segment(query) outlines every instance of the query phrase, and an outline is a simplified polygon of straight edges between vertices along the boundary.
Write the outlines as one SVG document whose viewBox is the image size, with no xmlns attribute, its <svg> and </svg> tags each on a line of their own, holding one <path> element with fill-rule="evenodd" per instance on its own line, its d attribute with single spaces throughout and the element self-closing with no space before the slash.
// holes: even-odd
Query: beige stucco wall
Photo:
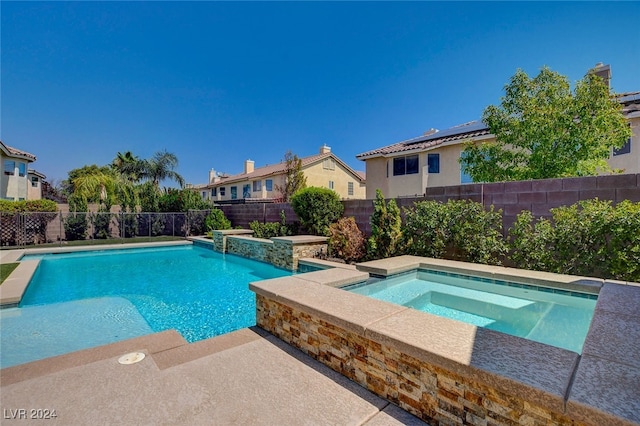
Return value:
<svg viewBox="0 0 640 426">
<path fill-rule="evenodd" d="M 397 157 L 379 158 L 371 159 L 366 161 L 367 185 L 366 198 L 371 199 L 375 198 L 376 189 L 380 189 L 386 198 L 394 198 L 400 196 L 419 196 L 425 193 L 425 187 L 459 185 L 461 180 L 459 159 L 462 148 L 461 144 L 442 146 L 435 149 L 419 153 L 419 173 L 406 175 L 393 176 L 393 160 Z M 428 173 L 428 154 L 440 154 L 440 173 Z M 400 157 L 408 155 L 416 155 L 403 153 Z"/>
<path fill-rule="evenodd" d="M 37 175 L 38 181 L 34 184 L 32 181 L 32 175 L 27 175 L 27 200 L 38 200 L 42 198 L 42 182 L 41 178 Z"/>
<path fill-rule="evenodd" d="M 333 168 L 325 168 L 323 161 L 310 166 L 303 171 L 306 177 L 306 183 L 308 187 L 320 187 L 329 188 L 331 180 L 333 183 L 333 190 L 343 199 L 364 199 L 366 195 L 366 190 L 365 185 L 360 185 L 359 181 L 346 170 L 339 162 L 335 161 Z M 353 182 L 353 195 L 348 195 L 348 183 Z"/>
<path fill-rule="evenodd" d="M 365 166 L 367 179 L 366 186 L 366 199 L 375 199 L 376 193 L 376 189 L 380 189 L 386 197 L 389 192 L 389 180 L 387 177 L 387 167 L 388 159 L 383 157 L 377 157 L 365 161 Z"/>
<path fill-rule="evenodd" d="M 339 162 L 335 161 L 333 169 L 324 167 L 322 161 L 303 168 L 307 186 L 324 187 L 329 189 L 329 182 L 333 180 L 333 188 L 339 195 L 343 199 L 364 199 L 366 195 L 366 185 L 357 179 L 344 167 Z M 258 179 L 261 183 L 261 191 L 253 191 L 253 180 L 242 181 L 225 184 L 219 184 L 215 198 L 211 196 L 211 188 L 205 189 L 198 189 L 200 195 L 206 194 L 206 199 L 212 199 L 216 201 L 228 200 L 232 200 L 231 191 L 232 186 L 237 188 L 237 199 L 243 199 L 243 186 L 250 185 L 250 198 L 256 199 L 273 198 L 278 198 L 282 196 L 281 192 L 276 189 L 284 185 L 284 174 Z M 272 191 L 266 191 L 266 179 L 272 179 Z M 353 195 L 348 195 L 348 186 L 349 182 L 353 182 Z M 220 195 L 220 188 L 225 187 L 225 196 Z"/>
</svg>

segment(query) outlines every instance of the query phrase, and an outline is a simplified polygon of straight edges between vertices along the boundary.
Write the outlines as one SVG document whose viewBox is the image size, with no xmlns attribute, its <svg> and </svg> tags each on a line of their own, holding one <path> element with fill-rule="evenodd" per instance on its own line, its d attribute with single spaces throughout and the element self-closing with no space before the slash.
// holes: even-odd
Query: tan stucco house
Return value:
<svg viewBox="0 0 640 426">
<path fill-rule="evenodd" d="M 255 168 L 254 161 L 246 159 L 242 173 L 234 175 L 220 174 L 211 169 L 208 184 L 191 186 L 198 191 L 203 199 L 219 202 L 232 202 L 236 200 L 277 200 L 282 198 L 282 194 L 276 188 L 284 186 L 286 165 L 284 161 L 276 164 Z M 321 147 L 319 154 L 301 158 L 301 169 L 306 179 L 306 186 L 323 187 L 334 190 L 343 199 L 364 199 L 366 194 L 364 174 L 353 170 L 332 152 L 330 147 L 326 146 Z"/>
<path fill-rule="evenodd" d="M 0 165 L 1 169 L 0 178 L 0 199 L 15 201 L 26 200 L 37 200 L 42 198 L 42 182 L 45 177 L 43 174 L 29 168 L 29 164 L 35 162 L 36 158 L 33 154 L 8 146 L 0 140 Z"/>
<path fill-rule="evenodd" d="M 375 189 L 380 189 L 386 198 L 392 198 L 406 196 L 419 196 L 425 193 L 427 187 L 449 186 L 472 183 L 472 179 L 461 170 L 459 159 L 464 148 L 463 143 L 470 140 L 482 143 L 495 140 L 488 127 L 481 121 L 473 121 L 441 131 L 432 129 L 420 136 L 359 154 L 355 157 L 365 162 L 367 181 L 366 199 L 375 198 Z M 632 92 L 617 95 L 617 99 L 622 105 L 624 115 L 628 121 L 633 133 L 624 146 L 617 150 L 613 150 L 608 161 L 610 166 L 625 173 L 640 173 L 640 92 Z M 608 81 L 610 77 L 610 69 L 607 64 L 602 67 Z"/>
</svg>

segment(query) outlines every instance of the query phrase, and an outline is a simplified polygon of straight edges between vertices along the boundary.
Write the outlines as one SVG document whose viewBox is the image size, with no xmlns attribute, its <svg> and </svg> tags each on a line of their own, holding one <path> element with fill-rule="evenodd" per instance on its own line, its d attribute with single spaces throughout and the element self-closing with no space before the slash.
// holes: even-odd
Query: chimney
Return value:
<svg viewBox="0 0 640 426">
<path fill-rule="evenodd" d="M 320 154 L 324 154 L 332 152 L 331 151 L 331 147 L 330 147 L 325 144 L 324 143 L 322 147 L 320 147 Z"/>
<path fill-rule="evenodd" d="M 214 169 L 212 168 L 209 172 L 209 183 L 215 183 L 216 179 L 216 173 Z"/>
<path fill-rule="evenodd" d="M 602 78 L 606 85 L 610 88 L 611 72 L 610 65 L 606 65 L 599 61 L 591 71 L 593 73 L 598 76 Z"/>
<path fill-rule="evenodd" d="M 244 168 L 244 172 L 245 174 L 252 173 L 254 170 L 254 161 L 249 159 L 245 161 Z"/>
</svg>

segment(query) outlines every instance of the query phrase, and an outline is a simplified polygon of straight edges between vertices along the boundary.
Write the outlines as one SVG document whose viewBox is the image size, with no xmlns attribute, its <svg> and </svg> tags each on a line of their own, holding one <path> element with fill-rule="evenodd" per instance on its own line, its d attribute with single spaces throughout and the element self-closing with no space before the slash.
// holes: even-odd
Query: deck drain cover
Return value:
<svg viewBox="0 0 640 426">
<path fill-rule="evenodd" d="M 119 363 L 124 365 L 133 364 L 141 361 L 145 358 L 145 354 L 141 352 L 134 352 L 121 356 L 118 361 Z"/>
</svg>

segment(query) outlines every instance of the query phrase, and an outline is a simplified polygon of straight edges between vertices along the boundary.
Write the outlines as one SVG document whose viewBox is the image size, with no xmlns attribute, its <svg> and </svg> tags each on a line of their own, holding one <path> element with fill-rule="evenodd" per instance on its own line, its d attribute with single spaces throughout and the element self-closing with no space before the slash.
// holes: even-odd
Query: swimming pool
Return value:
<svg viewBox="0 0 640 426">
<path fill-rule="evenodd" d="M 425 312 L 453 319 L 535 341 L 581 353 L 583 344 L 593 317 L 597 296 L 593 294 L 573 292 L 564 290 L 468 276 L 458 274 L 435 271 L 418 270 L 416 271 L 346 288 L 348 291 L 413 308 Z"/>
<path fill-rule="evenodd" d="M 248 282 L 291 275 L 290 271 L 279 269 L 265 263 L 189 245 L 177 247 L 111 250 L 31 256 L 25 256 L 22 260 L 40 258 L 40 263 L 18 307 L 0 310 L 1 336 L 0 367 L 5 367 L 168 329 L 176 329 L 187 341 L 192 342 L 222 334 L 255 324 L 255 297 L 248 287 Z"/>
</svg>

